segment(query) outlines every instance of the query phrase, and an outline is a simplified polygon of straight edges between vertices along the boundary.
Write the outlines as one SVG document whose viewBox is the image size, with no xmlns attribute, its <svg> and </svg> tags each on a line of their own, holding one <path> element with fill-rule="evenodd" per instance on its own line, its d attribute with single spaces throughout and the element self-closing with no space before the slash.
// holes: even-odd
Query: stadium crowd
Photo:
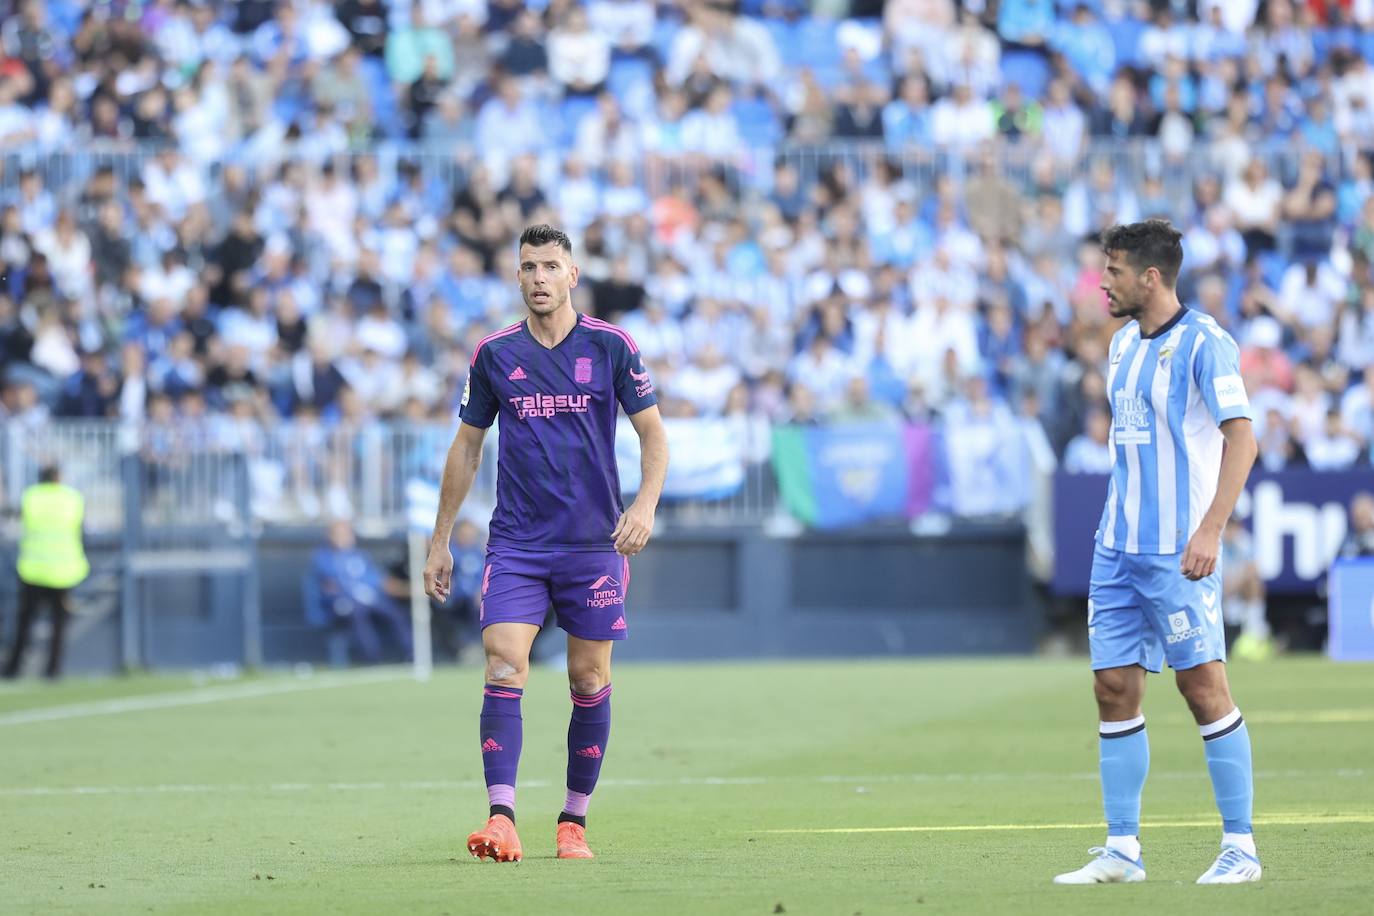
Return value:
<svg viewBox="0 0 1374 916">
<path fill-rule="evenodd" d="M 474 343 L 519 316 L 511 244 L 525 224 L 547 221 L 570 229 L 583 274 L 576 305 L 629 328 L 649 360 L 668 416 L 746 415 L 795 424 L 977 411 L 1037 421 L 1069 470 L 1107 470 L 1104 367 L 1110 334 L 1096 233 L 1111 223 L 1165 215 L 1185 233 L 1184 302 L 1213 316 L 1239 340 L 1265 466 L 1368 467 L 1374 438 L 1374 104 L 1374 4 L 1238 0 L 1186 3 L 935 0 L 691 3 L 482 0 L 244 0 L 240 2 L 31 0 L 0 3 L 0 263 L 0 417 L 24 425 L 56 417 L 126 416 L 182 425 L 307 419 L 326 428 L 382 418 L 452 422 Z"/>
</svg>

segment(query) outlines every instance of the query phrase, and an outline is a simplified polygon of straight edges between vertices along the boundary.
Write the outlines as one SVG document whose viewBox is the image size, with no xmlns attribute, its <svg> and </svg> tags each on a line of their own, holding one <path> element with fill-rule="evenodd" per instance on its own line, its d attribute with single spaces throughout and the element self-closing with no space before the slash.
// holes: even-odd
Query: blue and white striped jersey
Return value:
<svg viewBox="0 0 1374 916">
<path fill-rule="evenodd" d="M 1142 338 L 1138 324 L 1132 321 L 1115 334 L 1110 346 L 1107 385 L 1113 419 L 1110 441 L 1114 457 L 1106 504 L 1096 536 L 1105 548 L 1136 554 L 1169 554 L 1182 552 L 1216 494 L 1224 440 L 1218 426 L 1230 418 L 1253 418 L 1239 368 L 1238 347 L 1230 335 L 1205 313 L 1185 309 L 1150 338 Z"/>
</svg>

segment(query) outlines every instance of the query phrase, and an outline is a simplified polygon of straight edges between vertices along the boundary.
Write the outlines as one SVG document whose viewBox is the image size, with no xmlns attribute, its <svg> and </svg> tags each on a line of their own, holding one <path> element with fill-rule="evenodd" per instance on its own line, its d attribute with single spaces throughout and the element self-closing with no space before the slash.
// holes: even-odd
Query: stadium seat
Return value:
<svg viewBox="0 0 1374 916">
<path fill-rule="evenodd" d="M 1290 263 L 1283 256 L 1276 252 L 1261 253 L 1257 258 L 1265 283 L 1274 289 L 1278 289 L 1281 283 L 1283 275 Z"/>
<path fill-rule="evenodd" d="M 784 53 L 784 59 L 790 64 L 804 64 L 820 69 L 839 66 L 842 58 L 841 50 L 836 40 L 836 24 L 830 20 L 809 18 L 801 21 L 794 28 L 790 37 L 789 52 Z"/>
<path fill-rule="evenodd" d="M 1124 17 L 1118 20 L 1106 22 L 1116 51 L 1116 56 L 1119 66 L 1136 66 L 1139 62 L 1139 39 L 1147 27 L 1146 23 L 1133 17 Z"/>
<path fill-rule="evenodd" d="M 385 137 L 396 138 L 403 136 L 405 132 L 400 111 L 390 79 L 383 62 L 379 59 L 363 56 L 359 66 L 368 90 L 374 122 Z"/>
<path fill-rule="evenodd" d="M 1358 39 L 1358 48 L 1362 56 L 1368 61 L 1374 62 L 1374 31 L 1366 31 L 1359 34 Z"/>
<path fill-rule="evenodd" d="M 575 140 L 579 124 L 583 118 L 596 109 L 596 102 L 594 98 L 589 96 L 570 96 L 563 99 L 559 104 L 560 126 L 560 144 L 566 148 L 570 146 Z"/>
<path fill-rule="evenodd" d="M 1026 51 L 1007 51 L 1002 58 L 1002 80 L 1004 85 L 1018 85 L 1026 98 L 1037 98 L 1042 95 L 1051 74 L 1050 67 L 1044 56 L 1038 52 Z"/>
<path fill-rule="evenodd" d="M 605 87 L 619 100 L 624 113 L 629 117 L 640 118 L 652 115 L 655 107 L 654 78 L 654 69 L 650 62 L 641 57 L 618 57 L 613 60 Z"/>
<path fill-rule="evenodd" d="M 738 123 L 740 135 L 748 146 L 771 146 L 780 139 L 781 132 L 777 117 L 772 107 L 765 99 L 754 97 L 752 98 L 737 98 L 732 105 L 732 110 Z"/>
<path fill-rule="evenodd" d="M 660 15 L 655 22 L 650 43 L 659 56 L 660 60 L 667 61 L 672 45 L 677 33 L 681 27 L 681 23 L 677 18 Z"/>
</svg>

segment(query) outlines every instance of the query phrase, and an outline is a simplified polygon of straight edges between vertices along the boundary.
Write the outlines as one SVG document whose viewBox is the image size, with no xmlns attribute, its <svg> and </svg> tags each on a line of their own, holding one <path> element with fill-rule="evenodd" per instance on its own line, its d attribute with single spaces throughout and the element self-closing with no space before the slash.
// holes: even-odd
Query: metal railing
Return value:
<svg viewBox="0 0 1374 916">
<path fill-rule="evenodd" d="M 646 154 L 635 165 L 639 185 L 655 196 L 688 184 L 709 170 L 722 171 L 735 192 L 770 191 L 775 160 L 791 163 L 806 186 L 838 164 L 862 181 L 882 162 L 899 163 L 907 179 L 927 187 L 943 174 L 959 178 L 970 172 L 977 151 L 969 148 L 928 146 L 892 147 L 878 141 L 834 141 L 829 143 L 742 147 L 729 156 L 712 158 L 696 154 Z M 36 170 L 50 189 L 72 193 L 100 167 L 110 167 L 121 186 L 142 173 L 164 142 L 101 141 L 79 150 L 24 147 L 0 148 L 0 192 L 14 191 L 24 170 Z M 1222 171 L 1217 147 L 1201 139 L 1181 154 L 1169 156 L 1153 138 L 1126 139 L 1088 138 L 1076 161 L 1058 161 L 1054 166 L 1060 179 L 1084 172 L 1083 166 L 1099 160 L 1110 162 L 1116 174 L 1136 183 L 1148 174 L 1160 175 L 1173 186 Z M 328 157 L 345 168 L 361 157 L 374 157 L 381 175 L 394 179 L 402 162 L 418 165 L 427 178 L 460 187 L 482 156 L 473 146 L 385 140 Z M 320 157 L 293 144 L 283 144 L 266 157 L 244 158 L 237 149 L 228 150 L 222 158 L 201 164 L 208 177 L 215 180 L 226 165 L 237 165 L 259 183 L 271 180 L 281 163 L 297 161 L 320 166 Z M 995 161 L 1004 175 L 1016 181 L 1030 181 L 1035 164 L 1050 152 L 1046 143 L 1024 139 L 1013 143 L 1003 142 L 993 146 Z M 1294 176 L 1303 148 L 1298 144 L 1277 141 L 1253 145 L 1250 153 L 1263 159 L 1276 176 Z M 563 154 L 556 151 L 544 156 L 544 176 L 555 182 Z M 590 170 L 604 179 L 604 169 Z"/>
<path fill-rule="evenodd" d="M 350 517 L 361 530 L 378 534 L 404 528 L 407 514 L 407 483 L 417 479 L 438 482 L 454 430 L 442 424 L 374 423 L 356 427 L 327 427 L 317 422 L 285 421 L 267 426 L 213 417 L 206 421 L 165 424 L 93 420 L 58 420 L 39 425 L 0 422 L 0 511 L 16 512 L 20 495 L 47 463 L 60 465 L 63 480 L 82 492 L 87 504 L 86 523 L 89 532 L 116 534 L 126 527 L 128 473 L 140 474 L 139 522 L 143 531 L 177 538 L 196 526 L 224 532 L 243 524 L 234 490 L 245 472 L 252 521 L 279 526 L 317 525 L 335 517 Z M 685 524 L 734 525 L 762 524 L 777 508 L 776 487 L 761 444 L 749 441 L 744 484 L 728 497 L 709 500 L 679 500 L 665 504 L 662 515 Z M 477 515 L 496 504 L 496 435 L 492 435 L 468 501 Z"/>
</svg>

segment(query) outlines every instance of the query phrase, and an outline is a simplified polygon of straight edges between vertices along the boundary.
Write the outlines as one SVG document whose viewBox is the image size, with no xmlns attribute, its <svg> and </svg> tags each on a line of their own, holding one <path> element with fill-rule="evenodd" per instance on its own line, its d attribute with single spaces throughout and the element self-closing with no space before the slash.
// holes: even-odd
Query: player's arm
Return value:
<svg viewBox="0 0 1374 916">
<path fill-rule="evenodd" d="M 630 415 L 630 420 L 639 438 L 641 449 L 641 485 L 636 498 L 621 516 L 612 534 L 615 550 L 625 556 L 633 556 L 642 550 L 652 534 L 656 510 L 666 477 L 669 455 L 666 433 L 658 406 L 652 405 Z"/>
<path fill-rule="evenodd" d="M 462 422 L 459 426 L 447 455 L 440 490 L 437 517 L 431 540 L 428 559 L 424 571 L 424 585 L 426 594 L 443 601 L 447 600 L 451 584 L 453 565 L 450 543 L 460 507 L 470 490 L 480 465 L 486 429 Z"/>
<path fill-rule="evenodd" d="M 1251 420 L 1245 417 L 1236 417 L 1222 422 L 1220 427 L 1225 443 L 1219 475 L 1217 491 L 1198 528 L 1188 543 L 1181 562 L 1181 571 L 1188 579 L 1197 580 L 1210 575 L 1215 570 L 1220 550 L 1221 536 L 1245 484 L 1257 454 L 1257 446 Z"/>
</svg>

